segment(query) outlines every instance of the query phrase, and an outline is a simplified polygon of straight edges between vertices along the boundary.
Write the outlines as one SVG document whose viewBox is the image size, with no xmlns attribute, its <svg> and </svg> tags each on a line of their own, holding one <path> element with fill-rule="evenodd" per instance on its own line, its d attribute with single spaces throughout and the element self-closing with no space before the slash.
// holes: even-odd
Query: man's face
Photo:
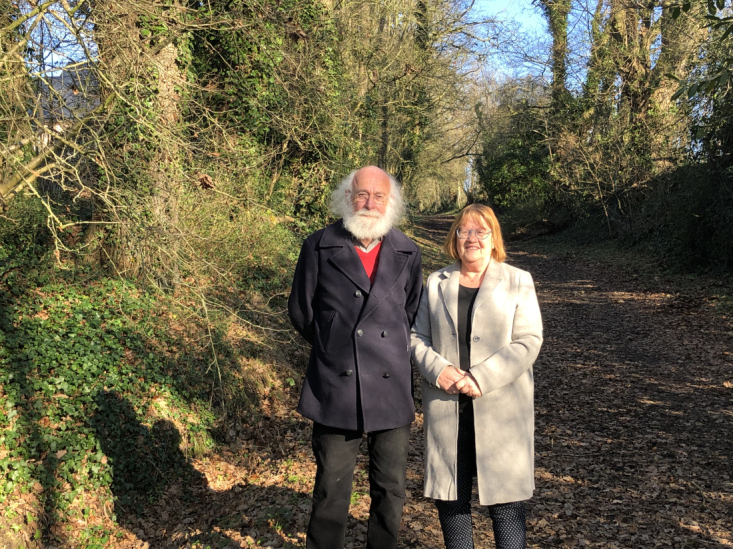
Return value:
<svg viewBox="0 0 733 549">
<path fill-rule="evenodd" d="M 391 198 L 392 185 L 387 174 L 377 167 L 369 166 L 358 171 L 353 179 L 351 191 L 346 191 L 351 207 L 351 212 L 343 212 L 344 227 L 355 237 L 363 242 L 380 238 L 387 234 L 397 219 L 395 218 Z"/>
<path fill-rule="evenodd" d="M 373 168 L 366 168 L 359 171 L 354 178 L 351 196 L 354 213 L 363 210 L 376 210 L 379 214 L 384 215 L 387 210 L 391 191 L 391 185 L 389 180 L 385 173 L 380 170 Z"/>
</svg>

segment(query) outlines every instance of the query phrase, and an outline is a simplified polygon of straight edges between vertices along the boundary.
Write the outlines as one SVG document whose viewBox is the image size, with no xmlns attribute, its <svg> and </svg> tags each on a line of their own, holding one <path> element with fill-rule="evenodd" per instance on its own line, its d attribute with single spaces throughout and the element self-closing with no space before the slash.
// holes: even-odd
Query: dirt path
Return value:
<svg viewBox="0 0 733 549">
<path fill-rule="evenodd" d="M 643 548 L 661 546 L 680 548 L 733 546 L 733 327 L 729 319 L 717 317 L 694 301 L 665 293 L 646 291 L 642 282 L 604 264 L 530 253 L 519 243 L 510 247 L 510 262 L 533 273 L 544 317 L 545 343 L 535 367 L 536 391 L 536 444 L 537 490 L 527 509 L 529 547 Z M 294 390 L 287 405 L 269 411 L 269 418 L 244 431 L 229 453 L 196 464 L 210 482 L 186 501 L 177 486 L 142 517 L 128 519 L 127 547 L 180 547 L 246 547 L 253 544 L 277 547 L 302 547 L 314 471 L 309 445 L 309 426 L 290 409 L 296 396 Z M 440 548 L 443 544 L 433 502 L 422 498 L 422 418 L 419 414 L 414 427 L 408 478 L 410 492 L 403 521 L 401 547 Z M 348 534 L 348 548 L 364 546 L 369 499 L 364 455 L 359 461 Z M 450 219 L 436 217 L 419 220 L 414 233 L 423 250 L 427 272 L 445 264 L 434 246 L 445 235 Z M 476 548 L 494 547 L 489 520 L 484 508 L 474 507 Z"/>
<path fill-rule="evenodd" d="M 510 262 L 533 273 L 544 317 L 545 343 L 535 367 L 537 416 L 536 447 L 537 491 L 529 506 L 529 539 L 532 546 L 655 547 L 704 547 L 733 545 L 733 491 L 731 459 L 733 448 L 733 333 L 730 321 L 714 317 L 697 304 L 668 294 L 643 291 L 641 282 L 607 266 L 523 252 L 521 243 L 510 246 Z M 445 234 L 446 222 L 432 219 L 416 235 L 428 239 L 437 232 Z M 479 512 L 479 530 L 489 530 L 484 513 Z"/>
</svg>

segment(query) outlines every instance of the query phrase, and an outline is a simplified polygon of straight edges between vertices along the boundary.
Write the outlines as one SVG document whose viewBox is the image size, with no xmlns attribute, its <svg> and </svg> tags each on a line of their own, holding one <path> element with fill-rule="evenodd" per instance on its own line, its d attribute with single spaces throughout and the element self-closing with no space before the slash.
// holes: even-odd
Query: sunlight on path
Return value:
<svg viewBox="0 0 733 549">
<path fill-rule="evenodd" d="M 667 293 L 646 291 L 642 283 L 595 263 L 546 255 L 524 251 L 522 243 L 511 244 L 509 262 L 533 273 L 545 323 L 545 344 L 535 367 L 536 395 L 536 492 L 528 507 L 528 547 L 595 547 L 605 549 L 661 547 L 725 547 L 733 545 L 731 464 L 733 409 L 733 330 L 729 321 L 717 318 L 708 310 Z M 206 477 L 209 486 L 189 488 L 173 485 L 157 505 L 127 524 L 127 537 L 115 546 L 130 548 L 184 547 L 192 549 L 262 546 L 303 548 L 315 468 L 310 447 L 310 425 L 294 412 L 298 394 L 294 388 L 277 410 L 253 424 L 229 450 L 193 463 Z M 413 426 L 408 475 L 408 496 L 401 531 L 400 547 L 433 549 L 444 547 L 433 501 L 422 498 L 422 423 L 417 386 L 418 419 Z M 369 504 L 365 442 L 357 466 L 347 534 L 347 549 L 364 547 Z M 413 235 L 422 248 L 427 273 L 447 263 L 437 249 L 450 224 L 451 217 L 420 217 Z M 494 548 L 490 519 L 484 507 L 473 507 L 476 548 Z"/>
</svg>

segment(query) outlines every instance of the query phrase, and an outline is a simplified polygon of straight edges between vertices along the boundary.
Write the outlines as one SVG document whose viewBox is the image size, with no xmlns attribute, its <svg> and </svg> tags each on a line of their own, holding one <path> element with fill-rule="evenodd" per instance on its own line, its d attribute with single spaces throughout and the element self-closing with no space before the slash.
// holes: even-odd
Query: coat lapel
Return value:
<svg viewBox="0 0 733 549">
<path fill-rule="evenodd" d="M 406 266 L 409 254 L 399 252 L 395 248 L 389 233 L 383 237 L 379 256 L 377 270 L 374 283 L 368 297 L 361 315 L 360 322 L 367 318 L 371 313 L 390 293 L 395 284 L 399 281 L 402 272 Z M 367 275 L 357 255 L 361 269 L 365 276 Z"/>
<path fill-rule="evenodd" d="M 459 280 L 460 278 L 460 267 L 457 262 L 444 272 L 445 277 L 439 284 L 439 288 L 442 295 L 442 299 L 453 323 L 453 329 L 456 334 L 457 332 L 458 306 Z"/>
<path fill-rule="evenodd" d="M 342 220 L 326 228 L 328 231 L 321 240 L 320 247 L 341 247 L 341 249 L 333 254 L 328 260 L 332 265 L 352 281 L 365 294 L 369 294 L 371 284 L 363 265 L 356 251 L 349 233 L 343 227 Z"/>
<path fill-rule="evenodd" d="M 473 313 L 475 316 L 475 311 L 490 297 L 494 290 L 502 279 L 501 274 L 501 264 L 492 259 L 486 271 L 473 307 Z"/>
<path fill-rule="evenodd" d="M 458 300 L 460 273 L 460 267 L 457 262 L 449 269 L 444 272 L 445 278 L 438 284 L 443 297 L 443 301 L 447 309 L 453 324 L 454 331 L 457 331 L 458 308 Z M 479 290 L 473 309 L 474 313 L 491 295 L 501 280 L 501 265 L 497 262 L 492 260 L 489 265 Z"/>
</svg>

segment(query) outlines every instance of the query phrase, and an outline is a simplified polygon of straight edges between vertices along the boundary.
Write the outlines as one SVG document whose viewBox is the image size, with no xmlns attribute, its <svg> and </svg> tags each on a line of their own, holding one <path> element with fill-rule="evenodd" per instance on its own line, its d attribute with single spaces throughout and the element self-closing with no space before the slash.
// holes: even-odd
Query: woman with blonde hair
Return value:
<svg viewBox="0 0 733 549">
<path fill-rule="evenodd" d="M 421 373 L 425 437 L 425 496 L 435 499 L 446 547 L 450 549 L 473 549 L 470 499 L 473 477 L 477 475 L 479 503 L 489 507 L 497 549 L 520 549 L 525 547 L 525 513 L 523 501 L 531 497 L 534 489 L 534 387 L 532 366 L 542 345 L 542 322 L 531 274 L 504 263 L 506 255 L 498 221 L 492 208 L 476 204 L 465 207 L 455 218 L 443 248 L 456 262 L 431 274 L 424 289 L 411 338 L 412 356 Z"/>
</svg>

